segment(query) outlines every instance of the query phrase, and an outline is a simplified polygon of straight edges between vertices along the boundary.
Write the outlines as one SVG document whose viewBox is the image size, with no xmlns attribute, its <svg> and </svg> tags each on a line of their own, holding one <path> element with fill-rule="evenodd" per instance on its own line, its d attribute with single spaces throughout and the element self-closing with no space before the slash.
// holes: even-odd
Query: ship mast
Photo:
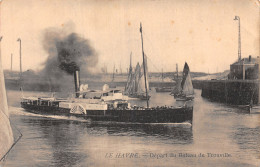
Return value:
<svg viewBox="0 0 260 167">
<path fill-rule="evenodd" d="M 144 72 L 145 86 L 146 94 L 147 108 L 149 108 L 149 103 L 148 94 L 146 76 L 146 66 L 145 62 L 146 64 L 144 56 L 143 43 L 142 27 L 142 26 L 141 22 L 140 24 L 140 31 L 141 35 L 142 49 L 143 63 Z"/>
<path fill-rule="evenodd" d="M 112 81 L 114 81 L 114 77 L 115 73 L 114 75 L 115 71 L 115 65 L 114 63 L 113 72 Z"/>
<path fill-rule="evenodd" d="M 176 64 L 176 68 L 177 78 L 178 80 L 178 64 Z"/>
<path fill-rule="evenodd" d="M 129 72 L 131 70 L 132 72 L 132 51 L 130 54 L 130 65 Z"/>
<path fill-rule="evenodd" d="M 163 69 L 162 70 L 162 82 L 164 82 L 164 78 Z"/>
</svg>

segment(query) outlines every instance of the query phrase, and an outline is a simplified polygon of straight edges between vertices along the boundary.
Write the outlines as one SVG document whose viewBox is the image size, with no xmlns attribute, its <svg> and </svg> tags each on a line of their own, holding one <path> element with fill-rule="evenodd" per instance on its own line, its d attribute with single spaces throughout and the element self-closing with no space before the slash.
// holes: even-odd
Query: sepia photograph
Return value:
<svg viewBox="0 0 260 167">
<path fill-rule="evenodd" d="M 260 29 L 260 0 L 254 0 L 49 0 L 0 0 L 0 167 L 163 167 L 260 167 L 260 162 Z"/>
</svg>

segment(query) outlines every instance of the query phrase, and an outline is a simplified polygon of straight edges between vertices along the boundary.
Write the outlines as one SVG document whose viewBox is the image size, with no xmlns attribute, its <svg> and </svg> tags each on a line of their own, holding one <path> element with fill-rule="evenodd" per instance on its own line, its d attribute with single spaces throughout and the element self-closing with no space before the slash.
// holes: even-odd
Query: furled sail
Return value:
<svg viewBox="0 0 260 167">
<path fill-rule="evenodd" d="M 10 125 L 8 109 L 6 94 L 5 84 L 4 80 L 4 76 L 2 67 L 1 50 L 0 51 L 0 160 L 3 160 L 4 157 L 11 147 L 13 143 L 14 139 L 13 138 L 13 133 Z"/>
</svg>

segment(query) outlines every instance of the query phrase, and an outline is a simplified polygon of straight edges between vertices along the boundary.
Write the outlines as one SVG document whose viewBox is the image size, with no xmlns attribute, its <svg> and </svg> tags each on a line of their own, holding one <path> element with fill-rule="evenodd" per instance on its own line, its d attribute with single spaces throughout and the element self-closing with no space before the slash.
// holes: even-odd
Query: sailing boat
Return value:
<svg viewBox="0 0 260 167">
<path fill-rule="evenodd" d="M 171 92 L 172 90 L 172 88 L 170 87 L 157 87 L 155 88 L 156 92 Z M 162 70 L 162 76 L 161 74 L 162 84 L 164 82 L 164 78 L 163 69 Z"/>
<path fill-rule="evenodd" d="M 130 64 L 128 78 L 127 83 L 125 89 L 125 94 L 132 99 L 138 99 L 145 100 L 149 100 L 151 96 L 148 95 L 149 86 L 148 75 L 147 57 L 142 50 L 143 58 L 143 62 L 141 66 L 140 66 L 138 62 L 135 69 L 135 72 L 133 72 L 132 67 L 131 57 L 132 53 L 130 56 Z M 140 27 L 141 36 L 142 44 L 142 49 L 143 47 L 142 28 L 143 27 Z"/>
<path fill-rule="evenodd" d="M 2 66 L 1 53 L 0 55 L 0 164 L 4 161 L 7 154 L 9 152 L 13 145 L 14 140 L 12 131 L 9 119 L 8 107 L 7 103 L 6 92 L 5 86 L 4 77 Z M 3 37 L 1 37 L 0 42 L 2 38 Z"/>
<path fill-rule="evenodd" d="M 173 80 L 176 82 L 176 85 L 174 89 L 172 90 L 171 95 L 178 94 L 180 91 L 181 93 L 182 88 L 181 90 L 181 83 L 182 79 L 179 77 L 178 72 L 178 64 L 176 64 L 176 77 L 175 75 Z"/>
<path fill-rule="evenodd" d="M 194 99 L 194 92 L 192 83 L 190 73 L 189 67 L 186 61 L 184 66 L 182 80 L 178 80 L 177 78 L 177 83 L 175 89 L 172 91 L 171 96 L 172 94 L 177 101 L 184 100 L 190 100 Z"/>
<path fill-rule="evenodd" d="M 133 72 L 132 63 L 132 53 L 131 51 L 130 58 L 130 64 L 129 69 L 127 82 L 125 88 L 124 92 L 125 91 L 127 94 L 131 94 L 135 91 L 132 90 L 134 90 L 135 82 L 135 78 L 134 80 L 135 75 L 134 75 L 135 73 Z"/>
<path fill-rule="evenodd" d="M 133 72 L 131 60 L 131 54 L 130 57 L 130 64 L 128 78 L 127 83 L 125 89 L 125 94 L 132 99 L 139 99 L 144 100 L 148 99 L 149 101 L 150 95 L 146 96 L 145 80 L 145 76 L 147 79 L 147 63 L 145 63 L 140 66 L 138 62 L 134 71 Z M 148 79 L 146 82 L 148 91 L 149 89 Z M 147 58 L 145 55 L 145 62 L 147 62 Z M 144 68 L 146 69 L 146 75 L 144 72 Z M 145 68 L 144 65 L 145 64 Z"/>
</svg>

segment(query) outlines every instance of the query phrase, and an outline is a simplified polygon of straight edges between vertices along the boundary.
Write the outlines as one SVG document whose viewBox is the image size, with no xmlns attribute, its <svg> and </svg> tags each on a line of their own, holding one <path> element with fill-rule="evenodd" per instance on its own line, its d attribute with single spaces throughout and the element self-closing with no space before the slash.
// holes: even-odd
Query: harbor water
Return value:
<svg viewBox="0 0 260 167">
<path fill-rule="evenodd" d="M 20 136 L 18 130 L 23 134 L 22 138 L 9 153 L 4 165 L 6 167 L 27 167 L 42 166 L 67 167 L 112 166 L 158 166 L 181 167 L 210 167 L 214 166 L 231 167 L 252 167 L 260 165 L 260 115 L 258 110 L 250 114 L 243 110 L 223 104 L 209 101 L 201 97 L 201 90 L 195 90 L 194 108 L 193 115 L 193 122 L 192 127 L 189 123 L 173 124 L 142 124 L 99 122 L 93 122 L 79 118 L 63 116 L 43 115 L 39 115 L 27 112 L 20 107 L 20 91 L 7 91 L 11 123 L 13 128 L 14 137 Z M 167 93 L 156 93 L 152 89 L 150 103 L 151 106 L 164 105 L 182 105 L 175 102 L 174 98 Z M 24 96 L 35 95 L 47 95 L 47 93 L 33 92 L 24 92 Z M 145 106 L 147 102 L 132 101 L 132 104 L 141 105 Z"/>
</svg>

